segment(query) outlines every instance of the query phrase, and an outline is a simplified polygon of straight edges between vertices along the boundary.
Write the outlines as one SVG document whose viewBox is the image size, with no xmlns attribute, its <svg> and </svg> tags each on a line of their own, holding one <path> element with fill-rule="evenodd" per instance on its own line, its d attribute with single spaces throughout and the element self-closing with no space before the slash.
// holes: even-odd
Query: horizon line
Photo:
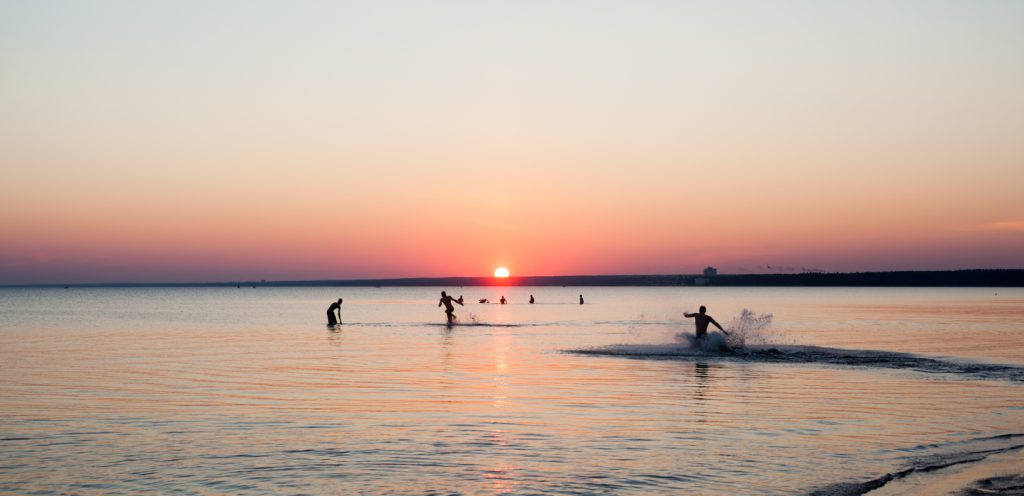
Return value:
<svg viewBox="0 0 1024 496">
<path fill-rule="evenodd" d="M 447 285 L 470 286 L 528 286 L 532 285 L 545 286 L 580 286 L 584 285 L 601 286 L 657 285 L 662 286 L 714 286 L 716 282 L 740 282 L 742 278 L 765 279 L 762 283 L 769 282 L 771 278 L 782 279 L 803 278 L 822 286 L 822 279 L 834 279 L 833 283 L 838 283 L 840 279 L 860 279 L 897 278 L 904 275 L 904 280 L 892 280 L 888 285 L 905 281 L 906 276 L 915 279 L 938 277 L 943 280 L 929 281 L 946 285 L 952 281 L 940 276 L 975 275 L 986 281 L 992 279 L 984 276 L 1011 275 L 1017 277 L 999 278 L 998 282 L 1024 286 L 1024 268 L 1000 269 L 901 270 L 848 272 L 811 271 L 780 273 L 720 273 L 708 275 L 698 273 L 646 274 L 596 274 L 541 276 L 512 276 L 501 278 L 490 276 L 461 276 L 289 280 L 249 280 L 193 282 L 103 282 L 0 284 L 0 288 L 143 287 L 195 287 L 264 286 L 292 287 L 339 286 L 358 287 L 385 286 L 443 286 Z M 875 280 L 873 285 L 883 281 Z M 783 281 L 777 280 L 775 285 Z"/>
</svg>

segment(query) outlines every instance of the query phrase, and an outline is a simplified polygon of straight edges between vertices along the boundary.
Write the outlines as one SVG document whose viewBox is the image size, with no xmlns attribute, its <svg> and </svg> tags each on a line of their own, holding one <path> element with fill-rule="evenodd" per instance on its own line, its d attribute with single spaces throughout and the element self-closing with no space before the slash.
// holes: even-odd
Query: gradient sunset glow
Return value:
<svg viewBox="0 0 1024 496">
<path fill-rule="evenodd" d="M 0 8 L 0 284 L 136 281 L 278 280 L 491 275 L 497 266 L 514 267 L 516 275 L 693 273 L 710 264 L 724 273 L 817 269 L 836 271 L 1023 267 L 1024 258 L 1024 2 L 815 2 L 679 5 L 668 2 L 450 3 L 336 4 L 160 2 L 5 2 Z"/>
</svg>

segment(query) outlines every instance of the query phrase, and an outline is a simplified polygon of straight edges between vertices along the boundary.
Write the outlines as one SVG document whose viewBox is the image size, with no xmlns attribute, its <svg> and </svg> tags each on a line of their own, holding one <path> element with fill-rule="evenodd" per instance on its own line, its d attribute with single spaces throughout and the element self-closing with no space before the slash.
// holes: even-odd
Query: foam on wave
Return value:
<svg viewBox="0 0 1024 496">
<path fill-rule="evenodd" d="M 699 341 L 690 333 L 677 333 L 674 342 L 663 344 L 624 344 L 599 347 L 563 350 L 569 353 L 602 356 L 614 356 L 638 359 L 713 360 L 768 363 L 817 364 L 907 370 L 936 374 L 947 374 L 972 379 L 1003 380 L 1013 382 L 1024 382 L 1024 367 L 943 359 L 898 352 L 831 348 L 811 346 L 770 344 L 771 336 L 769 331 L 772 321 L 772 314 L 759 314 L 744 308 L 739 316 L 731 320 L 726 327 L 729 336 L 724 337 L 716 331 L 709 333 L 705 340 Z"/>
</svg>

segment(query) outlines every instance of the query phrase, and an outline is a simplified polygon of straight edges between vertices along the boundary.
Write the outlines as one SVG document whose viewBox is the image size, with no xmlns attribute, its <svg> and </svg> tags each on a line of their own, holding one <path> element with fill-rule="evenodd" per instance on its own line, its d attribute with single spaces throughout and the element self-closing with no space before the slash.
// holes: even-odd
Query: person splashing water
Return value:
<svg viewBox="0 0 1024 496">
<path fill-rule="evenodd" d="M 683 312 L 686 318 L 695 318 L 696 343 L 698 347 L 720 351 L 722 348 L 729 349 L 724 339 L 718 336 L 719 339 L 707 339 L 707 331 L 709 324 L 714 324 L 724 335 L 728 336 L 728 334 L 714 318 L 706 314 L 706 306 L 699 306 L 699 313 L 693 313 Z"/>
<path fill-rule="evenodd" d="M 438 307 L 444 305 L 448 325 L 452 325 L 456 319 L 454 312 L 453 302 L 458 304 L 461 306 L 463 305 L 462 301 L 453 298 L 442 291 L 440 301 L 439 299 Z"/>
</svg>

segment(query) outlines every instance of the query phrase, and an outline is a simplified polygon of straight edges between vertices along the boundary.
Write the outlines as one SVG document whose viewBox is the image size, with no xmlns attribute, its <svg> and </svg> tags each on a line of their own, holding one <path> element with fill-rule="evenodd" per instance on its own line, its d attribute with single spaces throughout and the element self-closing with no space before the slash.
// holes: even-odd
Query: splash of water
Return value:
<svg viewBox="0 0 1024 496">
<path fill-rule="evenodd" d="M 770 329 L 773 319 L 773 314 L 760 314 L 744 308 L 740 315 L 731 319 L 725 327 L 729 334 L 727 338 L 716 330 L 709 332 L 707 338 L 699 341 L 691 331 L 675 334 L 675 342 L 659 344 L 619 344 L 590 348 L 562 350 L 567 352 L 585 355 L 618 356 L 639 359 L 653 359 L 706 360 L 716 358 L 764 363 L 805 363 L 908 370 L 934 374 L 948 374 L 968 379 L 995 380 L 1024 383 L 1024 367 L 1008 365 L 947 360 L 905 353 L 873 350 L 851 350 L 780 343 L 780 336 Z"/>
<path fill-rule="evenodd" d="M 717 352 L 730 348 L 734 350 L 743 348 L 748 345 L 759 345 L 771 343 L 771 337 L 768 332 L 773 320 L 773 315 L 769 313 L 758 314 L 751 310 L 744 308 L 739 316 L 732 318 L 724 327 L 728 335 L 723 339 L 720 333 L 713 331 L 708 334 L 708 338 L 699 345 L 709 351 Z M 676 341 L 683 343 L 689 343 L 691 347 L 697 347 L 698 343 L 694 335 L 688 332 L 676 333 Z"/>
<path fill-rule="evenodd" d="M 744 347 L 749 344 L 756 345 L 768 344 L 771 338 L 767 332 L 771 325 L 773 320 L 773 314 L 767 313 L 758 314 L 748 309 L 744 308 L 739 316 L 735 317 L 727 324 L 726 328 L 728 332 L 727 342 L 730 347 L 735 349 Z"/>
</svg>

